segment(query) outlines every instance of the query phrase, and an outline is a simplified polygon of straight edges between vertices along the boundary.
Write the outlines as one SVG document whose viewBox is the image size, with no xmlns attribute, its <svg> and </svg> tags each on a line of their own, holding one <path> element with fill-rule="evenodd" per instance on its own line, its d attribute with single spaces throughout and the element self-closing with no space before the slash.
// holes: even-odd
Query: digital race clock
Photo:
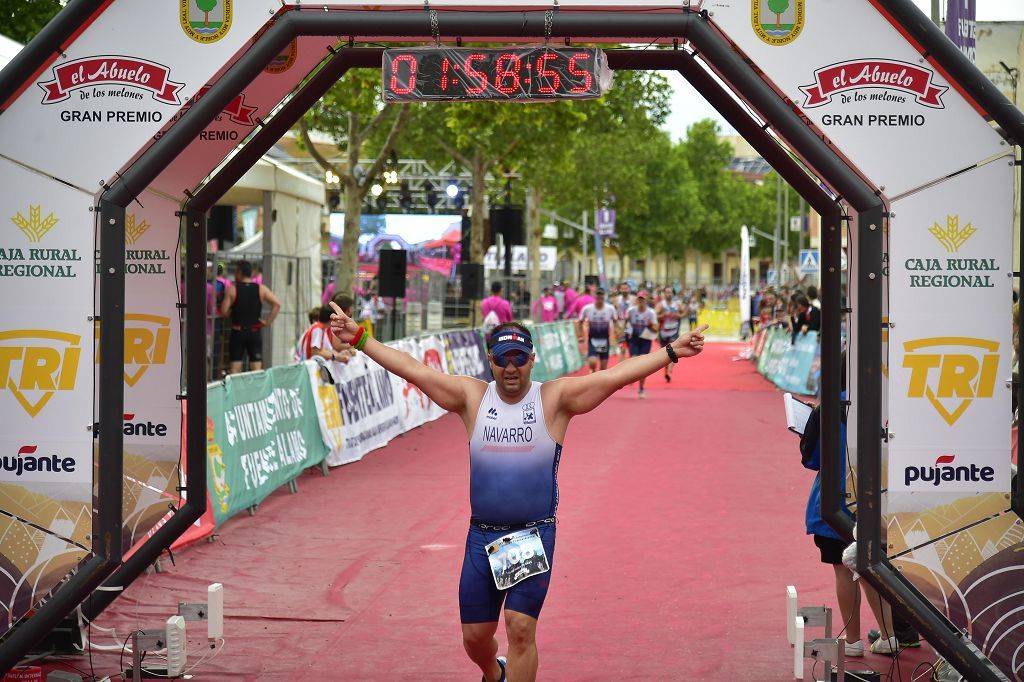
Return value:
<svg viewBox="0 0 1024 682">
<path fill-rule="evenodd" d="M 453 48 L 431 47 L 400 49 L 386 49 L 383 54 L 383 97 L 386 102 L 469 100 L 523 101 L 561 99 L 587 99 L 600 97 L 611 84 L 611 74 L 604 51 L 593 48 L 530 46 L 507 48 Z"/>
</svg>

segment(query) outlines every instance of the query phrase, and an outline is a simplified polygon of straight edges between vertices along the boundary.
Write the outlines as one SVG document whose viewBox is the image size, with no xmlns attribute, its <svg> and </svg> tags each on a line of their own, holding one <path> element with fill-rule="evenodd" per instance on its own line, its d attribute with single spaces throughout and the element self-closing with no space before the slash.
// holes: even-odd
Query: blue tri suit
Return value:
<svg viewBox="0 0 1024 682">
<path fill-rule="evenodd" d="M 502 607 L 538 618 L 549 586 L 551 571 L 530 577 L 506 590 L 496 588 L 485 549 L 486 545 L 510 533 L 529 527 L 538 528 L 549 565 L 553 567 L 555 536 L 555 516 L 558 502 L 557 471 L 562 447 L 548 435 L 541 396 L 541 382 L 535 382 L 521 401 L 511 406 L 500 399 L 495 383 L 491 381 L 480 405 L 470 443 L 470 491 L 472 518 L 468 533 L 459 590 L 461 623 L 497 622 Z"/>
</svg>

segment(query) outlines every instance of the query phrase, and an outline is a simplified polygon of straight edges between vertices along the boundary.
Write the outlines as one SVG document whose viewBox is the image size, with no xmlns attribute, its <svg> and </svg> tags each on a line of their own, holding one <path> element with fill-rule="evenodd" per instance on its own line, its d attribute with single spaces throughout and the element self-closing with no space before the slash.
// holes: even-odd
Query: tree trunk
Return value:
<svg viewBox="0 0 1024 682">
<path fill-rule="evenodd" d="M 345 205 L 344 232 L 340 256 L 336 267 L 335 288 L 335 294 L 342 293 L 354 294 L 358 264 L 358 240 L 360 233 L 360 227 L 362 196 L 359 186 L 352 177 L 345 177 Z"/>
<path fill-rule="evenodd" d="M 776 13 L 776 30 L 780 30 L 781 26 L 781 15 L 780 13 Z"/>
<path fill-rule="evenodd" d="M 527 221 L 529 232 L 529 252 L 528 256 L 529 270 L 529 287 L 531 306 L 540 300 L 541 284 L 540 256 L 543 232 L 540 210 L 542 195 L 542 189 L 531 185 L 527 190 L 526 198 L 527 210 Z"/>
<path fill-rule="evenodd" d="M 478 151 L 472 159 L 471 173 L 472 177 L 472 185 L 470 189 L 471 203 L 471 221 L 470 262 L 480 264 L 484 263 L 484 241 L 486 202 L 486 180 L 487 164 Z M 470 305 L 470 325 L 476 327 L 480 318 L 480 300 L 471 300 Z"/>
<path fill-rule="evenodd" d="M 205 14 L 204 21 L 204 25 L 205 27 L 209 27 L 209 13 L 208 10 Z"/>
</svg>

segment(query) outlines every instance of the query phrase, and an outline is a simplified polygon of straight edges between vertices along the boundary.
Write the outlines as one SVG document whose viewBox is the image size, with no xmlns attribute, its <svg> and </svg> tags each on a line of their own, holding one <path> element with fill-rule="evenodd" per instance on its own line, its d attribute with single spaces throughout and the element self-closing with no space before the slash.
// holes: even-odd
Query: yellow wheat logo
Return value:
<svg viewBox="0 0 1024 682">
<path fill-rule="evenodd" d="M 149 230 L 150 224 L 144 220 L 138 221 L 135 214 L 128 214 L 126 217 L 126 240 L 128 244 L 133 245 Z"/>
<path fill-rule="evenodd" d="M 19 212 L 15 217 L 11 218 L 12 222 L 27 236 L 30 242 L 39 242 L 60 220 L 53 216 L 52 212 L 48 214 L 46 218 L 41 218 L 41 205 L 30 206 L 29 211 L 29 216 L 27 219 Z"/>
<path fill-rule="evenodd" d="M 959 222 L 959 215 L 947 216 L 947 224 L 944 230 L 937 222 L 928 230 L 944 247 L 949 252 L 959 252 L 960 247 L 977 231 L 969 222 L 960 229 Z"/>
</svg>

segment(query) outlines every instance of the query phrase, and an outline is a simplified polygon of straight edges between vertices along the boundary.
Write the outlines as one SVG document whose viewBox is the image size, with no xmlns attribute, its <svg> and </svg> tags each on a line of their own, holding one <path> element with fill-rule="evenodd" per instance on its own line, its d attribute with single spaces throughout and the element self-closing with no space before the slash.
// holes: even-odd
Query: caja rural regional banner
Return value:
<svg viewBox="0 0 1024 682">
<path fill-rule="evenodd" d="M 890 226 L 889 399 L 889 492 L 1007 492 L 1010 484 L 1011 364 L 1012 247 L 1013 209 L 1005 198 L 1012 195 L 1014 172 L 1012 156 L 1005 156 L 893 203 Z"/>
<path fill-rule="evenodd" d="M 0 324 L 0 484 L 0 590 L 0 636 L 65 577 L 91 548 L 93 488 L 93 303 L 94 197 L 80 190 L 0 158 L 0 280 L 4 298 L 4 314 Z"/>
</svg>

